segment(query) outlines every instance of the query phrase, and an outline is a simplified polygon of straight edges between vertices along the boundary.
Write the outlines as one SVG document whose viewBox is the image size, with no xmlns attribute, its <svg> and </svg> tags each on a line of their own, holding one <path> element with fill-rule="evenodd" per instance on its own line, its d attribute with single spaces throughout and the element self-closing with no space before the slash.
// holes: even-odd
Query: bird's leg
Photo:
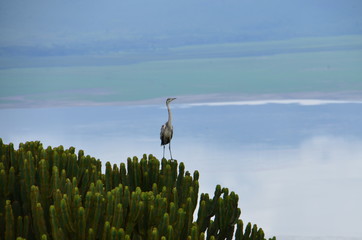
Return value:
<svg viewBox="0 0 362 240">
<path fill-rule="evenodd" d="M 165 145 L 163 145 L 163 158 L 165 158 Z"/>
<path fill-rule="evenodd" d="M 171 160 L 173 160 L 171 150 L 171 141 L 169 144 L 169 148 Z"/>
</svg>

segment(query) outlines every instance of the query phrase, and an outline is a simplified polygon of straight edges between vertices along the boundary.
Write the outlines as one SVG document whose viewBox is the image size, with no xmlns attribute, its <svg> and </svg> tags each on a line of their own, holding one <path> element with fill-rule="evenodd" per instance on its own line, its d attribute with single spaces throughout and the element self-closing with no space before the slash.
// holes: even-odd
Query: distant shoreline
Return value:
<svg viewBox="0 0 362 240">
<path fill-rule="evenodd" d="M 173 96 L 177 98 L 177 102 L 173 104 L 185 107 L 200 106 L 215 106 L 238 105 L 249 105 L 278 104 L 291 104 L 310 105 L 333 104 L 346 104 L 353 103 L 362 104 L 362 92 L 358 91 L 353 91 L 349 92 L 310 92 L 288 93 L 258 94 L 205 94 L 193 95 Z M 27 101 L 25 98 L 19 97 L 12 103 L 8 101 L 11 99 L 0 98 L 0 109 L 38 108 L 76 107 L 118 106 L 139 106 L 158 105 L 163 106 L 165 98 L 172 96 L 166 96 L 165 97 L 159 98 L 145 99 L 133 101 L 110 101 L 106 102 L 86 101 L 45 101 L 41 100 L 35 101 Z"/>
</svg>

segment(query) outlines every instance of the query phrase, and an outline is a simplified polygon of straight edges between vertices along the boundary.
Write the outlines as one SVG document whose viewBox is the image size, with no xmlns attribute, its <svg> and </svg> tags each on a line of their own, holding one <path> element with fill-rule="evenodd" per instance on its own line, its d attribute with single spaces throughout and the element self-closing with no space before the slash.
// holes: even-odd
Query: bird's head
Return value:
<svg viewBox="0 0 362 240">
<path fill-rule="evenodd" d="M 168 104 L 177 98 L 169 98 L 166 100 L 166 104 Z"/>
</svg>

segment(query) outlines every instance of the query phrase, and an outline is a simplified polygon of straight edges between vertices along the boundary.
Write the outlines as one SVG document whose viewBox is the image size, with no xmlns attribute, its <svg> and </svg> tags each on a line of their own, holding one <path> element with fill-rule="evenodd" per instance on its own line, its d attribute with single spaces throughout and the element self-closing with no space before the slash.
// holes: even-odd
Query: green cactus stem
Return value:
<svg viewBox="0 0 362 240">
<path fill-rule="evenodd" d="M 40 141 L 21 143 L 16 151 L 13 144 L 4 144 L 0 137 L 0 239 L 11 240 L 15 239 L 40 240 L 70 239 L 91 240 L 138 240 L 142 239 L 165 240 L 206 240 L 226 239 L 247 240 L 265 240 L 265 235 L 262 229 L 249 223 L 245 227 L 240 217 L 241 212 L 238 206 L 238 195 L 217 184 L 213 197 L 203 193 L 199 195 L 199 171 L 192 173 L 185 171 L 185 163 L 163 159 L 160 161 L 152 155 L 144 154 L 140 160 L 136 157 L 130 158 L 118 165 L 107 162 L 105 166 L 105 172 L 102 172 L 102 162 L 85 154 L 83 150 L 76 151 L 74 147 L 65 150 L 64 146 L 43 148 Z M 196 220 L 194 212 L 199 206 Z"/>
</svg>

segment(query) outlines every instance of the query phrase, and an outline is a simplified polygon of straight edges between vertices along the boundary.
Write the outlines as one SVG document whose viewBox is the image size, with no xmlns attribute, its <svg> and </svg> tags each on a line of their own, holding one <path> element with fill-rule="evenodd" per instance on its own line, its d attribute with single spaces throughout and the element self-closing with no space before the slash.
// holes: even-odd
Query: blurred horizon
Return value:
<svg viewBox="0 0 362 240">
<path fill-rule="evenodd" d="M 45 0 L 25 1 L 15 0 L 1 2 L 0 10 L 0 108 L 6 108 L 115 105 L 154 103 L 169 96 L 188 97 L 193 101 L 200 102 L 213 99 L 228 101 L 228 95 L 240 100 L 275 99 L 293 99 L 298 98 L 362 100 L 362 68 L 362 2 L 357 0 L 340 1 L 299 1 L 235 0 L 223 1 L 189 0 L 172 2 L 161 0 L 152 1 L 110 0 L 105 3 L 85 0 L 73 1 L 56 0 L 51 2 Z"/>
<path fill-rule="evenodd" d="M 189 46 L 180 48 L 151 52 L 122 53 L 117 56 L 90 56 L 86 55 L 72 56 L 30 56 L 4 57 L 0 69 L 0 108 L 80 106 L 159 104 L 163 102 L 163 98 L 173 96 L 182 98 L 187 102 L 228 101 L 245 100 L 308 99 L 346 100 L 362 100 L 362 67 L 362 35 L 321 38 L 305 38 L 282 41 Z"/>
</svg>

